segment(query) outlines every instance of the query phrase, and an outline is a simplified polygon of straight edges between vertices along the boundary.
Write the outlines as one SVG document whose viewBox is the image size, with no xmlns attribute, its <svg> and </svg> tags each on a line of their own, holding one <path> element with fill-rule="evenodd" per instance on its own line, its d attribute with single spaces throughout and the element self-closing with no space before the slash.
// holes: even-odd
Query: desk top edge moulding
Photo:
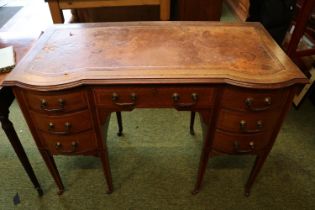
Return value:
<svg viewBox="0 0 315 210">
<path fill-rule="evenodd" d="M 229 84 L 249 88 L 271 89 L 285 87 L 295 84 L 307 83 L 307 79 L 290 59 L 274 41 L 259 23 L 229 23 L 207 22 L 140 22 L 126 23 L 103 23 L 56 25 L 47 30 L 30 51 L 3 82 L 3 86 L 17 86 L 28 89 L 47 91 L 67 89 L 83 85 L 112 84 L 173 84 L 188 83 L 197 84 L 216 83 Z"/>
</svg>

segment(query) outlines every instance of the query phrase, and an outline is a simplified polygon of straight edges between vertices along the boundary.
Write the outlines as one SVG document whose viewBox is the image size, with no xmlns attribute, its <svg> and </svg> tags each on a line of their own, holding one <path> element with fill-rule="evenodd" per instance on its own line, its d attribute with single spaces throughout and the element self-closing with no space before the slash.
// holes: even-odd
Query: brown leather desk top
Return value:
<svg viewBox="0 0 315 210">
<path fill-rule="evenodd" d="M 206 22 L 139 22 L 137 23 L 109 23 L 58 25 L 51 28 L 39 39 L 34 48 L 19 64 L 5 80 L 3 85 L 12 86 L 20 86 L 28 89 L 45 90 L 59 90 L 86 84 L 147 84 L 196 83 L 226 83 L 244 87 L 265 89 L 289 86 L 296 83 L 307 83 L 305 77 L 280 48 L 270 37 L 259 23 L 228 23 Z"/>
</svg>

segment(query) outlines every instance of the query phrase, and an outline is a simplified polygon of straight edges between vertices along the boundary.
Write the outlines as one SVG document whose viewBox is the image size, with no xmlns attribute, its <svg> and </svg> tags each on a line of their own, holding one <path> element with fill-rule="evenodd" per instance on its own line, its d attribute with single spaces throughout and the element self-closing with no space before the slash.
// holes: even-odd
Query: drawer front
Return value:
<svg viewBox="0 0 315 210">
<path fill-rule="evenodd" d="M 272 130 L 279 116 L 280 111 L 276 110 L 265 112 L 243 112 L 233 111 L 226 109 L 221 109 L 219 115 L 217 124 L 217 128 L 222 130 L 231 132 L 250 133 L 255 133 L 268 131 Z"/>
<path fill-rule="evenodd" d="M 40 136 L 43 142 L 46 147 L 51 153 L 55 155 L 55 154 L 70 155 L 81 154 L 92 151 L 97 149 L 97 143 L 95 135 L 93 131 L 88 131 L 82 133 L 70 135 L 63 135 L 57 136 L 42 132 L 41 131 Z"/>
<path fill-rule="evenodd" d="M 215 133 L 212 146 L 213 149 L 219 152 L 233 154 L 250 154 L 262 150 L 266 148 L 268 144 L 270 135 L 265 133 L 253 134 L 233 134 L 216 130 Z"/>
<path fill-rule="evenodd" d="M 76 133 L 88 130 L 92 128 L 92 123 L 89 111 L 85 110 L 86 111 L 82 111 L 74 113 L 69 114 L 65 114 L 61 116 L 55 115 L 48 116 L 46 115 L 33 112 L 31 112 L 32 117 L 37 128 L 48 133 L 58 135 L 65 135 L 69 134 Z"/>
<path fill-rule="evenodd" d="M 164 87 L 154 88 L 124 88 L 118 87 L 116 88 L 100 88 L 94 89 L 94 94 L 96 101 L 96 105 L 101 105 L 110 109 L 116 110 L 120 110 L 136 108 L 165 108 L 172 107 L 176 108 L 180 110 L 201 109 L 205 109 L 210 107 L 213 103 L 214 89 L 209 87 L 175 88 Z"/>
<path fill-rule="evenodd" d="M 87 108 L 88 105 L 85 91 L 75 91 L 63 93 L 48 93 L 50 94 L 38 92 L 25 91 L 25 98 L 31 110 L 47 113 L 53 113 L 51 114 L 62 112 L 62 113 L 67 112 L 69 112 L 81 110 Z"/>
<path fill-rule="evenodd" d="M 222 107 L 235 110 L 250 111 L 256 112 L 270 110 L 281 107 L 284 103 L 289 93 L 286 89 L 272 90 L 253 90 L 241 88 L 226 88 L 223 93 L 222 100 Z"/>
</svg>

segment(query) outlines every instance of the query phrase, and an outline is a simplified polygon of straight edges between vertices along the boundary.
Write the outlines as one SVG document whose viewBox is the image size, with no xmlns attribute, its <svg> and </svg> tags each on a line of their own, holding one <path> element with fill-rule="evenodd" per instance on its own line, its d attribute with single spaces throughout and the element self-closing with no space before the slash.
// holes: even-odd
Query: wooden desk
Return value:
<svg viewBox="0 0 315 210">
<path fill-rule="evenodd" d="M 106 145 L 106 130 L 111 112 L 122 111 L 130 111 L 136 108 L 165 108 L 169 107 L 182 111 L 197 111 L 201 116 L 204 134 L 204 141 L 194 193 L 199 191 L 209 156 L 220 154 L 243 154 L 258 155 L 244 191 L 248 194 L 255 179 L 272 147 L 291 102 L 297 86 L 308 82 L 305 77 L 271 38 L 260 24 L 250 23 L 231 24 L 202 22 L 144 22 L 140 23 L 123 23 L 60 25 L 53 27 L 42 36 L 33 49 L 4 81 L 4 85 L 12 87 L 27 121 L 36 143 L 61 193 L 65 190 L 52 155 L 95 155 L 101 158 L 109 193 L 113 190 L 112 180 Z"/>
<path fill-rule="evenodd" d="M 2 127 L 10 142 L 19 159 L 32 182 L 35 188 L 38 192 L 39 196 L 43 196 L 43 192 L 30 163 L 21 143 L 16 133 L 12 123 L 9 119 L 9 108 L 15 98 L 13 93 L 10 87 L 1 87 L 3 81 L 8 74 L 9 73 L 2 73 L 0 76 L 0 119 Z M 1 34 L 0 41 L 0 48 L 10 46 L 14 46 L 15 53 L 17 63 L 23 57 L 34 41 L 34 39 L 28 38 L 16 38 L 8 37 L 7 35 Z"/>
</svg>

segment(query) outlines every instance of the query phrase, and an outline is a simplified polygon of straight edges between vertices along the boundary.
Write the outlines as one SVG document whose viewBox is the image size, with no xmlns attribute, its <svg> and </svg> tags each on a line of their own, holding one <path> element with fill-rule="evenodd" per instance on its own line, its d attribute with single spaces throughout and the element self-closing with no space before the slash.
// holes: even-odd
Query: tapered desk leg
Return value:
<svg viewBox="0 0 315 210">
<path fill-rule="evenodd" d="M 196 194 L 199 192 L 201 185 L 205 172 L 209 158 L 210 150 L 210 146 L 209 131 L 209 127 L 208 123 L 210 118 L 210 113 L 208 112 L 200 112 L 200 117 L 203 133 L 203 139 L 204 141 L 200 158 L 199 167 L 197 177 L 197 179 L 194 190 L 193 189 L 192 194 Z"/>
<path fill-rule="evenodd" d="M 54 160 L 52 155 L 47 151 L 43 150 L 40 150 L 40 152 L 50 172 L 53 177 L 53 178 L 59 189 L 58 193 L 56 194 L 61 195 L 64 191 L 64 186 L 62 182 L 61 178 Z"/>
<path fill-rule="evenodd" d="M 103 116 L 102 116 L 105 121 L 104 125 L 101 126 L 101 130 L 102 148 L 99 152 L 99 156 L 101 160 L 103 168 L 103 172 L 105 177 L 108 188 L 108 189 L 107 193 L 109 194 L 113 192 L 112 176 L 111 173 L 110 164 L 108 155 L 107 142 L 106 144 L 108 128 L 110 119 L 111 112 L 105 112 Z"/>
<path fill-rule="evenodd" d="M 107 148 L 104 149 L 104 150 L 100 152 L 100 158 L 102 163 L 103 169 L 103 170 L 105 177 L 108 188 L 108 189 L 107 193 L 110 194 L 114 191 L 113 190 L 112 177 L 109 163 L 108 154 Z"/>
<path fill-rule="evenodd" d="M 203 147 L 200 159 L 199 167 L 198 172 L 197 179 L 194 190 L 193 189 L 192 194 L 197 194 L 199 192 L 201 185 L 205 172 L 209 158 L 209 150 L 208 152 L 209 145 L 208 147 L 207 143 L 205 139 L 204 147 Z"/>
<path fill-rule="evenodd" d="M 264 153 L 257 155 L 255 162 L 250 174 L 247 182 L 245 186 L 245 195 L 248 196 L 250 195 L 250 191 L 253 184 L 264 163 L 267 157 L 269 152 L 264 152 Z"/>
<path fill-rule="evenodd" d="M 43 192 L 39 183 L 36 177 L 32 167 L 20 141 L 16 133 L 12 123 L 8 118 L 7 114 L 6 116 L 0 116 L 0 120 L 2 125 L 2 127 L 10 142 L 13 148 L 29 177 L 33 184 L 35 188 L 38 192 L 39 196 L 43 196 Z"/>
</svg>

